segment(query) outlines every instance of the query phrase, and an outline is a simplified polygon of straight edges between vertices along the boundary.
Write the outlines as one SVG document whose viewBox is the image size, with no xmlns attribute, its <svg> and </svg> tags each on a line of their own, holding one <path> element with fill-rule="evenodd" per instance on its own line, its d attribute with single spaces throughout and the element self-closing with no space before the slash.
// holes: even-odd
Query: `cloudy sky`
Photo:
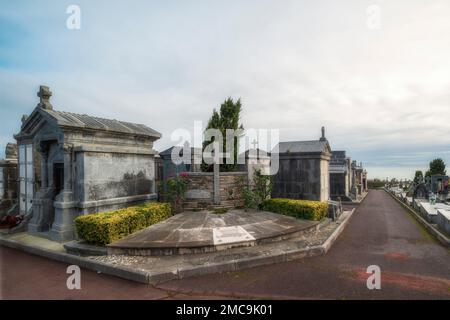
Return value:
<svg viewBox="0 0 450 320">
<path fill-rule="evenodd" d="M 21 115 L 30 113 L 38 102 L 36 93 L 40 84 L 49 85 L 53 93 L 52 102 L 55 109 L 147 124 L 164 135 L 155 147 L 161 151 L 172 144 L 170 137 L 175 128 L 191 129 L 195 120 L 207 121 L 213 108 L 218 106 L 226 97 L 241 98 L 244 107 L 242 121 L 246 128 L 280 129 L 280 140 L 307 140 L 319 138 L 321 125 L 326 127 L 327 136 L 333 149 L 346 149 L 349 155 L 365 164 L 371 177 L 410 177 L 415 169 L 424 169 L 432 158 L 441 157 L 450 165 L 450 1 L 377 0 L 307 1 L 294 0 L 186 1 L 2 1 L 0 5 L 0 150 L 19 131 Z M 81 10 L 81 30 L 71 30 L 66 27 L 67 6 L 77 4 Z"/>
</svg>

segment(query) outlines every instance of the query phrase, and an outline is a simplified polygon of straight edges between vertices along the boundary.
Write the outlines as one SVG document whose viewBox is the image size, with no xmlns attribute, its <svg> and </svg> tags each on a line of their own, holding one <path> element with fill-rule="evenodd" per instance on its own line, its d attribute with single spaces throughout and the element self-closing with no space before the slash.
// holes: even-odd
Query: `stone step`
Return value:
<svg viewBox="0 0 450 320">
<path fill-rule="evenodd" d="M 209 204 L 205 204 L 200 201 L 185 201 L 183 207 L 186 210 L 188 210 L 209 209 L 226 208 L 231 209 L 243 205 L 243 201 L 241 200 L 221 200 L 219 205 Z"/>
</svg>

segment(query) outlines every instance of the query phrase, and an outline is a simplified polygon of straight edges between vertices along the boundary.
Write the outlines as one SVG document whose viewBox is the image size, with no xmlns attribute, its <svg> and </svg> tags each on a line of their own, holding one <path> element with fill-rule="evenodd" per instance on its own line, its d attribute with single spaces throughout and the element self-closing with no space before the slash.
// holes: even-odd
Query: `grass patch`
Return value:
<svg viewBox="0 0 450 320">
<path fill-rule="evenodd" d="M 226 208 L 217 208 L 219 209 L 214 209 L 213 212 L 215 214 L 224 214 L 228 212 L 228 209 Z"/>
</svg>

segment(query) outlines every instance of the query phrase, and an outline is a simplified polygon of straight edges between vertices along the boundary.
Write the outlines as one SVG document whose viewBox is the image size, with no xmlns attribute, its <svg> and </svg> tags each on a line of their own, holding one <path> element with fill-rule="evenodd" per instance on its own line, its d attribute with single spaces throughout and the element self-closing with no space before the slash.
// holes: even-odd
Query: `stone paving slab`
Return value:
<svg viewBox="0 0 450 320">
<path fill-rule="evenodd" d="M 290 236 L 294 236 L 301 232 L 306 232 L 316 227 L 320 223 L 316 221 L 303 220 L 264 211 L 247 211 L 234 209 L 222 214 L 216 214 L 212 211 L 184 212 L 168 219 L 161 223 L 156 224 L 108 245 L 108 254 L 121 254 L 126 253 L 134 255 L 162 255 L 211 252 L 227 248 L 222 245 L 243 246 L 251 246 L 269 238 L 274 238 L 282 240 Z"/>
<path fill-rule="evenodd" d="M 82 257 L 65 253 L 62 244 L 25 233 L 10 235 L 0 235 L 0 245 L 3 245 L 70 264 L 75 264 L 81 267 L 139 282 L 155 284 L 171 280 L 213 273 L 243 270 L 252 267 L 288 261 L 325 254 L 348 223 L 355 209 L 351 211 L 346 211 L 334 222 L 328 221 L 317 226 L 317 231 L 279 242 L 274 242 L 253 247 L 245 247 L 210 253 L 185 255 L 161 256 L 129 256 L 125 255 L 95 256 Z"/>
</svg>

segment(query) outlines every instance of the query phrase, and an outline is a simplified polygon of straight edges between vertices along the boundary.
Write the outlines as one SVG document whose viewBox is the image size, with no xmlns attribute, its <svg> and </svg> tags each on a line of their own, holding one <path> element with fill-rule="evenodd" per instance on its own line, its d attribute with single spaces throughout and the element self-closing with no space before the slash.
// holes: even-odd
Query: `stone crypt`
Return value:
<svg viewBox="0 0 450 320">
<path fill-rule="evenodd" d="M 328 141 L 325 136 L 325 128 L 322 126 L 322 135 L 319 140 L 305 141 L 280 142 L 278 146 L 279 158 L 279 171 L 274 175 L 272 197 L 326 201 L 330 199 L 330 186 L 329 164 L 331 157 L 331 149 Z"/>
<path fill-rule="evenodd" d="M 8 142 L 5 152 L 5 159 L 0 159 L 0 216 L 7 213 L 12 209 L 13 209 L 11 213 L 16 213 L 17 209 L 18 188 L 17 177 L 17 145 Z"/>
<path fill-rule="evenodd" d="M 20 211 L 25 216 L 24 223 L 19 227 L 33 233 L 42 233 L 54 240 L 63 241 L 74 239 L 74 218 L 80 215 L 106 211 L 156 198 L 155 185 L 155 157 L 156 152 L 153 148 L 153 142 L 161 137 L 160 133 L 144 125 L 104 119 L 54 110 L 50 102 L 51 92 L 47 86 L 41 86 L 38 94 L 40 102 L 29 116 L 24 116 L 20 132 L 15 136 L 19 149 Z"/>
<path fill-rule="evenodd" d="M 332 155 L 329 168 L 330 174 L 330 196 L 332 200 L 340 199 L 344 201 L 352 201 L 351 189 L 353 181 L 352 171 L 351 158 L 346 156 L 346 151 L 332 151 Z"/>
</svg>

